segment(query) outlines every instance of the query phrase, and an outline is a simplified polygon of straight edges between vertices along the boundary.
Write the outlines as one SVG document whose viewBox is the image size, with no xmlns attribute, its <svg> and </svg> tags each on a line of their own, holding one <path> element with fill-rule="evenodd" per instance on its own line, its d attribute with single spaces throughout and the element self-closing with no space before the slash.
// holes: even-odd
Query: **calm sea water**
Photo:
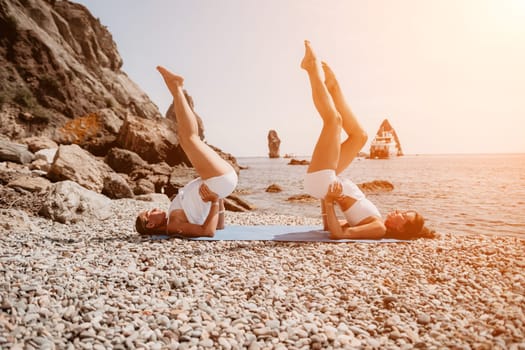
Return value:
<svg viewBox="0 0 525 350">
<path fill-rule="evenodd" d="M 376 180 L 387 180 L 395 186 L 392 192 L 368 194 L 369 198 L 375 203 L 383 215 L 394 209 L 413 209 L 419 211 L 426 219 L 429 227 L 443 233 L 468 233 L 525 235 L 525 154 L 487 154 L 483 155 L 425 155 L 405 156 L 387 160 L 356 159 L 343 174 L 358 183 Z M 271 159 L 264 157 L 238 158 L 239 164 L 249 168 L 241 171 L 238 188 L 246 192 L 243 197 L 263 212 L 319 217 L 320 211 L 319 203 L 293 203 L 286 200 L 291 196 L 304 193 L 302 180 L 307 166 L 287 165 L 289 159 Z M 264 191 L 272 183 L 277 184 L 284 190 L 280 193 L 268 193 Z"/>
</svg>

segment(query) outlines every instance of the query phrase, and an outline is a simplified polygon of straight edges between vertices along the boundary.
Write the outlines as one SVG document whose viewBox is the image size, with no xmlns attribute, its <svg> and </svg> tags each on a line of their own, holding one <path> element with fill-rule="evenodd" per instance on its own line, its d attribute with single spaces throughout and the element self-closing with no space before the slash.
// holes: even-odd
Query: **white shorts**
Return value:
<svg viewBox="0 0 525 350">
<path fill-rule="evenodd" d="M 235 171 L 233 169 L 232 171 L 223 175 L 210 178 L 202 181 L 208 186 L 208 188 L 212 191 L 218 194 L 219 198 L 225 198 L 233 192 L 237 185 L 238 181 L 238 177 Z"/>
<path fill-rule="evenodd" d="M 348 179 L 344 179 L 336 175 L 335 170 L 331 169 L 326 169 L 305 174 L 304 182 L 304 188 L 307 193 L 312 196 L 319 199 L 323 199 L 327 194 L 329 185 L 334 182 L 337 181 L 341 183 L 343 187 L 343 194 L 352 198 L 359 200 L 366 197 L 364 195 L 357 185 Z"/>
<path fill-rule="evenodd" d="M 237 185 L 238 179 L 236 172 L 233 170 L 229 173 L 203 180 L 200 177 L 193 180 L 180 189 L 176 197 L 172 201 L 168 211 L 169 213 L 176 209 L 183 209 L 190 223 L 202 225 L 209 214 L 211 203 L 202 201 L 199 192 L 200 187 L 203 182 L 208 186 L 210 190 L 218 194 L 219 198 L 224 198 L 231 194 Z"/>
<path fill-rule="evenodd" d="M 358 186 L 348 179 L 343 179 L 337 176 L 334 170 L 330 169 L 326 169 L 310 173 L 307 173 L 304 179 L 304 188 L 307 193 L 316 198 L 323 199 L 327 194 L 329 185 L 337 180 L 343 184 L 343 195 L 350 197 L 356 200 L 354 204 L 344 212 L 345 218 L 349 225 L 354 226 L 358 224 L 363 220 L 369 217 L 373 216 L 381 218 L 381 214 L 375 205 L 369 200 L 365 196 Z"/>
</svg>

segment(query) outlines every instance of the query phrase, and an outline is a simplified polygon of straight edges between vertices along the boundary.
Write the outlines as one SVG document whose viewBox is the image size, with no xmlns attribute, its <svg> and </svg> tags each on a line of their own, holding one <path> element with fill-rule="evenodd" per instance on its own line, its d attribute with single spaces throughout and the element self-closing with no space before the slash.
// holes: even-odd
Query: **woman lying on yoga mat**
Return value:
<svg viewBox="0 0 525 350">
<path fill-rule="evenodd" d="M 367 141 L 367 135 L 359 123 L 345 100 L 338 83 L 332 70 L 325 62 L 321 63 L 325 78 L 324 83 L 321 77 L 321 67 L 312 49 L 309 41 L 305 41 L 305 55 L 300 66 L 308 73 L 314 104 L 323 121 L 323 126 L 304 180 L 304 187 L 307 193 L 321 200 L 324 229 L 329 231 L 331 239 L 378 239 L 386 236 L 401 238 L 413 238 L 426 235 L 427 230 L 423 230 L 424 222 L 423 217 L 414 211 L 401 212 L 397 211 L 388 214 L 386 220 L 382 222 L 380 212 L 372 202 L 368 200 L 358 187 L 351 181 L 338 176 L 347 168 Z M 335 212 L 334 203 L 338 205 L 343 213 L 346 220 L 339 221 Z M 340 143 L 341 129 L 349 136 L 344 142 Z"/>
<path fill-rule="evenodd" d="M 173 97 L 173 105 L 178 127 L 177 132 L 180 144 L 200 177 L 193 180 L 181 189 L 173 200 L 167 213 L 156 208 L 152 210 L 141 212 L 136 219 L 136 230 L 142 235 L 164 234 L 188 237 L 213 236 L 216 230 L 224 228 L 224 204 L 222 199 L 232 193 L 236 186 L 238 179 L 233 167 L 204 142 L 199 138 L 197 119 L 186 98 L 183 91 L 183 78 L 174 74 L 162 67 L 157 67 Z"/>
</svg>

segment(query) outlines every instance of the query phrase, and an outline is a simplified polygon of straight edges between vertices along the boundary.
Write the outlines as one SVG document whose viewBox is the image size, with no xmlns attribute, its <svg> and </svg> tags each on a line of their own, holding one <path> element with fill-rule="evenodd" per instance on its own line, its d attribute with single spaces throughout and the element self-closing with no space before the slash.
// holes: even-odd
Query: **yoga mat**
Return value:
<svg viewBox="0 0 525 350">
<path fill-rule="evenodd" d="M 214 241 L 270 241 L 293 242 L 329 242 L 336 243 L 355 242 L 378 243 L 406 242 L 402 240 L 390 239 L 371 240 L 357 239 L 330 240 L 328 231 L 324 231 L 317 226 L 296 226 L 274 225 L 243 226 L 238 225 L 225 226 L 225 229 L 216 231 L 214 237 L 182 238 L 191 240 Z M 179 237 L 164 235 L 151 236 L 151 239 L 156 240 L 175 238 Z"/>
</svg>

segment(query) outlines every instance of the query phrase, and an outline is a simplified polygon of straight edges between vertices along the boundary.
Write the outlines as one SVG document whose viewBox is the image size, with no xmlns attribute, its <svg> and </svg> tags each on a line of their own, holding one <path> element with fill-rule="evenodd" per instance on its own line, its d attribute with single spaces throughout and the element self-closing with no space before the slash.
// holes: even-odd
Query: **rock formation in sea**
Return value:
<svg viewBox="0 0 525 350">
<path fill-rule="evenodd" d="M 280 149 L 279 151 L 281 141 L 276 131 L 274 130 L 269 130 L 268 137 L 267 135 L 268 140 L 269 156 L 269 158 L 279 158 L 280 156 Z"/>
<path fill-rule="evenodd" d="M 303 159 L 304 160 L 300 160 L 293 158 L 288 162 L 288 165 L 309 165 L 310 163 L 310 161 Z"/>
<path fill-rule="evenodd" d="M 114 198 L 134 197 L 157 192 L 173 196 L 183 184 L 180 180 L 182 171 L 191 179 L 196 175 L 179 143 L 176 131 L 177 127 L 171 105 L 164 117 L 147 95 L 122 69 L 123 61 L 109 30 L 82 5 L 69 1 L 35 0 L 0 0 L 0 192 L 1 196 L 0 207 L 14 205 L 9 201 L 18 195 L 17 204 L 26 203 L 32 214 L 39 211 L 38 205 L 29 205 L 30 200 L 42 201 L 59 182 L 72 181 L 88 190 Z M 209 145 L 217 151 L 239 171 L 235 157 Z M 198 115 L 200 137 L 204 140 L 204 125 Z M 193 109 L 194 99 L 185 91 L 188 101 Z M 158 74 L 153 66 L 150 74 Z M 230 207 L 239 207 L 236 201 Z"/>
<path fill-rule="evenodd" d="M 374 138 L 371 143 L 370 148 L 370 158 L 386 158 L 398 156 L 402 156 L 403 154 L 402 148 L 399 139 L 395 130 L 391 125 L 388 119 L 384 119 L 379 128 Z"/>
</svg>

